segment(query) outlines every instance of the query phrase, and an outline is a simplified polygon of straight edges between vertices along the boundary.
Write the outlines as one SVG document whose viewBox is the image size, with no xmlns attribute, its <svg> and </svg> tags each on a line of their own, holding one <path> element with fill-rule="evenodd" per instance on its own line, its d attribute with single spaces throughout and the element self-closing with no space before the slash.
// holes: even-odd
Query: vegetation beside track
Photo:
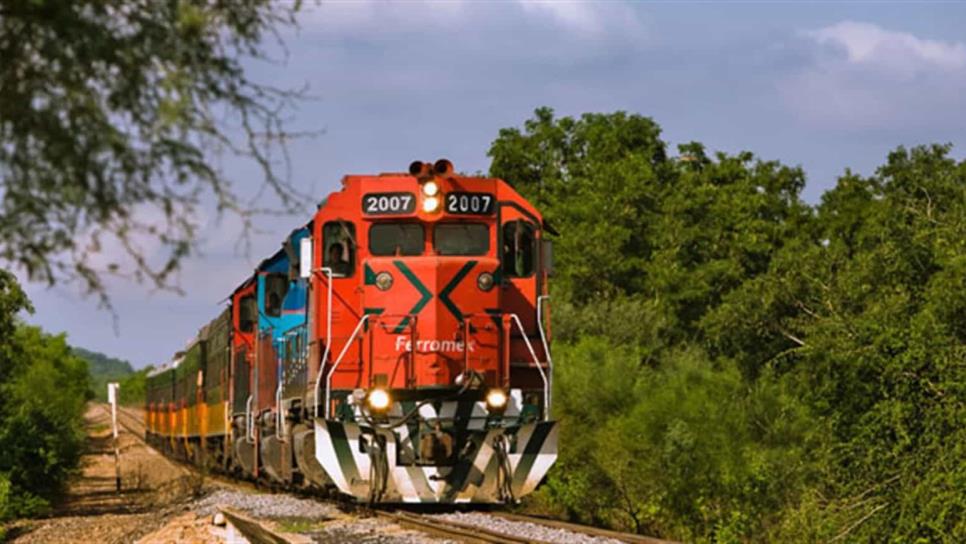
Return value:
<svg viewBox="0 0 966 544">
<path fill-rule="evenodd" d="M 107 383 L 116 382 L 120 384 L 120 404 L 135 406 L 143 406 L 145 398 L 146 377 L 153 367 L 148 367 L 135 371 L 130 362 L 112 357 L 102 353 L 73 346 L 72 350 L 75 355 L 87 362 L 93 398 L 100 402 L 107 402 Z"/>
<path fill-rule="evenodd" d="M 17 319 L 18 312 L 30 309 L 30 304 L 13 275 L 0 269 L 0 453 L 0 524 L 16 517 L 35 515 L 46 512 L 53 501 L 63 489 L 82 452 L 83 440 L 83 412 L 89 393 L 87 366 L 84 361 L 73 355 L 64 335 L 50 335 L 35 327 L 24 324 Z M 0 540 L 3 531 L 0 525 Z"/>
<path fill-rule="evenodd" d="M 521 128 L 504 129 L 491 147 L 491 174 L 511 181 L 561 234 L 556 241 L 552 312 L 555 341 L 555 418 L 561 419 L 560 458 L 532 507 L 547 509 L 572 520 L 694 542 L 966 541 L 965 393 L 966 375 L 966 163 L 951 159 L 948 146 L 898 148 L 871 177 L 845 172 L 815 207 L 799 199 L 806 179 L 803 171 L 745 153 L 709 155 L 699 143 L 682 144 L 674 157 L 651 118 L 621 113 L 558 118 L 543 108 Z"/>
</svg>

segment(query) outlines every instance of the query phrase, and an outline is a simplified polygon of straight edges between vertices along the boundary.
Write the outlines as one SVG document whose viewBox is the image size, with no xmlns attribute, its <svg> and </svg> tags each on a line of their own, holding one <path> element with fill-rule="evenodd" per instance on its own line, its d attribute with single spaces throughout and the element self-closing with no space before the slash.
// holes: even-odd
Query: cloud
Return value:
<svg viewBox="0 0 966 544">
<path fill-rule="evenodd" d="M 854 65 L 874 65 L 885 71 L 906 76 L 918 70 L 938 69 L 957 70 L 966 66 L 966 45 L 959 43 L 949 43 L 919 38 L 909 33 L 890 31 L 873 24 L 849 21 L 845 21 L 822 29 L 804 32 L 805 35 L 821 45 L 829 45 L 840 48 L 846 53 L 847 62 Z"/>
<path fill-rule="evenodd" d="M 606 3 L 595 3 L 571 1 L 525 0 L 518 0 L 525 14 L 535 19 L 546 18 L 558 26 L 571 31 L 579 36 L 588 37 L 600 37 L 606 34 L 627 37 L 640 37 L 644 31 L 644 27 L 637 14 L 628 4 L 614 2 Z"/>
<path fill-rule="evenodd" d="M 467 18 L 467 2 L 456 0 L 444 2 L 434 2 L 426 0 L 414 0 L 403 3 L 398 3 L 375 0 L 356 0 L 352 1 L 335 1 L 304 5 L 298 14 L 299 25 L 306 31 L 311 32 L 322 30 L 340 35 L 352 35 L 362 30 L 369 30 L 380 34 L 364 36 L 369 39 L 396 33 L 400 31 L 420 28 L 426 30 L 464 22 Z"/>
<path fill-rule="evenodd" d="M 520 0 L 513 4 L 499 3 L 491 4 L 461 0 L 438 2 L 419 0 L 402 3 L 392 3 L 373 0 L 360 0 L 352 2 L 328 2 L 313 6 L 305 6 L 299 16 L 300 27 L 307 32 L 343 38 L 381 41 L 402 35 L 433 33 L 453 34 L 465 37 L 469 34 L 486 35 L 491 47 L 498 47 L 519 25 L 535 31 L 552 29 L 561 40 L 560 29 L 567 31 L 565 35 L 593 41 L 624 42 L 638 40 L 646 34 L 646 28 L 639 13 L 631 3 L 617 2 L 596 3 L 572 1 Z"/>
<path fill-rule="evenodd" d="M 799 37 L 806 52 L 806 61 L 796 72 L 778 82 L 779 90 L 786 102 L 804 123 L 825 128 L 855 129 L 924 126 L 950 128 L 950 123 L 955 122 L 948 113 L 966 107 L 966 45 L 959 42 L 946 42 L 919 37 L 909 33 L 885 29 L 872 23 L 844 21 L 824 28 L 800 32 Z"/>
</svg>

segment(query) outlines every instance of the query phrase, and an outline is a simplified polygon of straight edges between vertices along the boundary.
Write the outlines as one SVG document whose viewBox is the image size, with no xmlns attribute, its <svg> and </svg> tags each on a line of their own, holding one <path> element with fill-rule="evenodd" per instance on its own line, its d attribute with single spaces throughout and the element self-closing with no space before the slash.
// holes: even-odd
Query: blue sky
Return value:
<svg viewBox="0 0 966 544">
<path fill-rule="evenodd" d="M 760 157 L 803 167 L 809 178 L 803 197 L 814 203 L 846 167 L 868 175 L 896 145 L 950 142 L 961 159 L 966 148 L 966 5 L 951 3 L 741 3 L 415 2 L 395 3 L 361 1 L 312 4 L 299 17 L 300 29 L 283 34 L 289 52 L 284 63 L 249 62 L 252 78 L 294 88 L 307 83 L 314 98 L 293 111 L 292 128 L 322 130 L 321 136 L 291 146 L 293 184 L 319 199 L 336 188 L 343 174 L 404 170 L 410 161 L 448 157 L 462 172 L 488 169 L 487 149 L 501 128 L 521 125 L 538 106 L 551 106 L 561 115 L 624 110 L 653 117 L 672 146 L 696 139 L 714 151 L 750 150 Z M 26 285 L 38 312 L 27 319 L 51 331 L 66 331 L 72 343 L 131 360 L 137 367 L 164 361 L 219 311 L 220 302 L 260 259 L 275 251 L 283 235 L 306 217 L 266 218 L 248 253 L 239 247 L 237 222 L 208 210 L 199 215 L 203 251 L 186 262 L 179 276 L 184 297 L 118 281 L 109 288 L 119 319 L 117 332 L 111 316 L 71 286 Z M 260 182 L 254 167 L 224 159 L 242 195 L 255 195 Z"/>
</svg>

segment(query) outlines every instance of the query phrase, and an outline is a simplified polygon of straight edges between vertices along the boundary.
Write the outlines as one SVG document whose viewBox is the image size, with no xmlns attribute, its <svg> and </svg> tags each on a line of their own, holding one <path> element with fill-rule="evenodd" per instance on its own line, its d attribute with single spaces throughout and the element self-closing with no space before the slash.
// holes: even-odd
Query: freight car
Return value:
<svg viewBox="0 0 966 544">
<path fill-rule="evenodd" d="M 291 232 L 279 249 L 229 294 L 227 309 L 200 330 L 193 342 L 149 377 L 146 412 L 148 441 L 167 454 L 244 477 L 284 485 L 328 488 L 367 502 L 500 503 L 513 501 L 532 491 L 556 459 L 557 427 L 550 414 L 552 377 L 547 306 L 552 254 L 547 227 L 539 212 L 502 179 L 456 175 L 448 160 L 412 164 L 408 173 L 344 176 L 341 190 L 324 199 L 309 223 Z"/>
</svg>

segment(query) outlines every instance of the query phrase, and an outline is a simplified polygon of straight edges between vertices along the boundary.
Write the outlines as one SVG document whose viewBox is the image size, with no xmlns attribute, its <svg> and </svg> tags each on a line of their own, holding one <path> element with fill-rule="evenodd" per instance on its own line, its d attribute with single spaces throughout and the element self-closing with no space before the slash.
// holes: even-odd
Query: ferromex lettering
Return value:
<svg viewBox="0 0 966 544">
<path fill-rule="evenodd" d="M 427 340 L 416 340 L 416 352 L 464 352 L 464 341 L 452 340 L 425 339 Z M 410 337 L 403 335 L 397 335 L 395 341 L 395 350 L 408 352 L 413 350 L 413 343 Z M 466 349 L 472 354 L 476 349 L 476 343 L 471 339 L 466 345 Z"/>
</svg>

